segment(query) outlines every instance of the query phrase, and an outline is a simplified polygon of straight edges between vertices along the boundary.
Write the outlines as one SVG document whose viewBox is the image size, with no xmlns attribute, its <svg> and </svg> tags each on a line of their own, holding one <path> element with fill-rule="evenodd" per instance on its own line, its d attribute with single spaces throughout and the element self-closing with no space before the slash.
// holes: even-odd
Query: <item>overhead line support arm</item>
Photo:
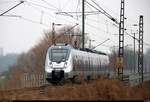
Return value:
<svg viewBox="0 0 150 102">
<path fill-rule="evenodd" d="M 1 14 L 0 15 L 1 16 L 2 16 L 11 10 L 23 3 L 24 3 L 24 1 L 20 1 L 20 3 L 14 6 Z"/>
</svg>

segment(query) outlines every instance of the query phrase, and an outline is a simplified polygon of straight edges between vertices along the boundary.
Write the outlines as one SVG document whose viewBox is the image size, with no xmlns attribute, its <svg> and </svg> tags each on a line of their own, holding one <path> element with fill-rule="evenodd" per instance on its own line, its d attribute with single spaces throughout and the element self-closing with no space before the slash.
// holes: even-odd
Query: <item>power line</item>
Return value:
<svg viewBox="0 0 150 102">
<path fill-rule="evenodd" d="M 127 35 L 131 37 L 139 42 L 139 39 L 131 35 L 126 31 L 125 30 L 126 35 Z M 145 42 L 144 40 L 143 43 L 144 44 L 150 47 L 150 44 Z M 118 28 L 120 27 L 116 26 L 114 26 Z M 130 30 L 131 30 L 131 29 L 130 28 Z"/>
<path fill-rule="evenodd" d="M 24 1 L 20 1 L 20 3 L 12 7 L 6 11 L 1 14 L 0 15 L 1 16 L 13 9 L 23 3 L 24 3 Z"/>
<path fill-rule="evenodd" d="M 34 9 L 40 13 L 42 12 L 40 11 L 43 11 L 45 15 L 46 13 L 47 17 L 48 15 L 50 19 L 56 18 L 53 16 L 55 15 L 53 15 L 49 13 L 44 10 L 41 10 L 37 7 L 33 6 L 35 5 L 29 5 L 31 4 L 26 2 L 26 4 Z M 64 21 L 64 20 L 68 22 L 73 23 L 65 19 L 61 18 L 58 19 L 60 19 Z M 54 18 L 51 18 L 52 17 Z"/>
<path fill-rule="evenodd" d="M 14 17 L 19 18 L 26 21 L 33 23 L 42 25 L 48 27 L 50 26 L 48 25 L 43 23 L 41 24 L 40 22 L 34 21 L 32 20 L 19 15 L 15 15 L 10 13 L 7 13 L 11 15 L 3 15 L 0 17 L 4 17 L 2 16 L 7 17 Z M 0 11 L 4 11 L 2 10 L 0 10 Z"/>
<path fill-rule="evenodd" d="M 116 24 L 114 24 L 111 22 L 113 26 L 115 26 L 115 27 L 117 26 L 116 24 L 119 24 L 119 22 L 117 21 L 117 19 L 116 19 L 106 12 L 104 9 L 98 5 L 98 3 L 96 3 L 94 0 L 91 0 L 93 3 L 96 4 L 102 11 L 100 11 L 100 12 L 116 23 Z M 88 2 L 88 4 L 99 11 L 97 8 Z M 115 21 L 116 20 L 116 21 Z M 119 27 L 118 28 L 119 28 Z"/>
<path fill-rule="evenodd" d="M 108 34 L 113 34 L 111 32 L 107 31 L 104 30 L 100 28 L 95 26 L 88 23 L 87 24 L 86 22 L 87 26 L 89 26 L 96 29 L 101 31 L 107 34 L 110 33 Z"/>
<path fill-rule="evenodd" d="M 99 20 L 92 19 L 90 18 L 86 18 L 86 19 L 96 23 L 99 23 L 99 21 Z M 106 25 L 106 23 L 102 22 L 100 22 L 100 24 Z M 106 21 L 106 20 L 105 19 L 105 21 Z"/>
<path fill-rule="evenodd" d="M 73 2 L 70 1 L 72 0 L 67 0 L 65 0 L 67 1 L 63 3 L 66 4 L 61 6 L 61 10 L 58 10 L 61 11 L 64 9 L 66 9 L 64 8 L 68 6 L 69 6 L 69 3 L 74 4 Z M 73 7 L 73 5 L 71 7 L 74 8 L 76 7 Z M 70 10 L 72 11 L 70 7 L 69 7 Z M 73 0 L 72 1 L 75 1 L 77 0 Z M 66 5 L 67 5 L 67 6 L 66 6 Z"/>
<path fill-rule="evenodd" d="M 0 5 L 3 4 L 5 4 L 17 2 L 19 1 L 2 1 L 1 0 Z"/>
<path fill-rule="evenodd" d="M 107 7 L 103 5 L 103 6 L 113 13 L 115 16 L 116 14 L 116 18 L 117 17 L 120 15 Z M 93 0 L 99 5 L 101 4 L 98 4 L 99 3 L 95 0 Z"/>
<path fill-rule="evenodd" d="M 99 30 L 104 31 L 102 32 L 108 33 L 108 32 L 100 28 L 94 26 L 90 24 L 86 23 L 87 25 Z M 72 18 L 78 21 L 82 21 L 81 20 L 75 19 L 73 16 Z M 109 31 L 109 33 L 110 33 L 110 32 Z"/>
<path fill-rule="evenodd" d="M 119 16 L 119 14 L 118 14 L 112 10 L 110 9 L 109 9 L 111 12 L 117 16 Z M 134 21 L 135 22 L 133 19 L 127 18 L 129 20 L 133 22 Z M 96 0 L 92 0 L 95 2 L 96 2 Z M 98 3 L 97 1 L 97 4 L 99 7 Z M 109 8 L 105 6 L 107 9 Z M 130 25 L 129 23 L 128 26 Z M 126 25 L 127 25 L 127 24 L 126 23 Z"/>
<path fill-rule="evenodd" d="M 20 19 L 22 19 L 32 23 L 39 24 L 44 26 L 49 27 L 49 25 L 35 21 L 32 20 L 21 16 Z"/>
<path fill-rule="evenodd" d="M 119 28 L 117 24 L 116 26 L 116 24 L 109 21 L 103 18 L 99 18 L 104 20 L 107 21 L 107 25 L 108 27 L 108 22 L 110 23 L 109 26 L 110 25 L 117 28 L 118 30 Z M 96 22 L 100 22 L 99 21 L 94 19 L 90 19 L 87 17 L 86 19 Z M 101 23 L 101 24 L 105 24 L 106 26 L 106 23 L 102 22 Z M 90 8 L 90 6 L 88 4 L 87 6 Z M 96 13 L 99 14 L 101 13 Z"/>
<path fill-rule="evenodd" d="M 24 2 L 28 2 L 30 4 L 43 8 L 50 10 L 56 11 L 55 10 L 57 9 L 54 9 L 41 5 L 31 2 L 27 1 Z"/>
<path fill-rule="evenodd" d="M 87 23 L 86 22 L 87 25 L 94 28 L 98 30 L 100 30 L 106 33 L 108 33 L 108 32 L 100 28 Z M 73 17 L 72 18 L 78 21 L 82 21 Z M 110 32 L 109 31 L 109 33 L 110 33 Z"/>
<path fill-rule="evenodd" d="M 77 7 L 75 12 L 73 12 L 63 11 L 65 12 L 59 11 L 55 13 L 58 14 L 72 17 L 73 19 L 75 14 L 76 17 L 77 15 L 77 20 L 79 15 L 80 17 L 82 12 L 77 12 L 78 4 L 79 6 L 79 0 L 77 6 Z M 99 14 L 99 11 L 94 11 L 90 10 L 92 11 L 86 11 L 84 12 L 86 16 L 87 15 L 94 15 Z M 87 4 L 86 6 L 88 6 Z M 73 14 L 74 14 L 74 15 L 73 16 Z"/>
<path fill-rule="evenodd" d="M 55 14 L 64 13 L 66 13 L 68 15 L 68 13 L 77 13 L 75 12 L 58 12 Z M 71 17 L 77 20 L 79 20 L 75 18 L 71 15 L 69 15 Z M 103 32 L 107 32 L 105 31 L 103 30 Z M 91 26 L 90 24 L 89 26 Z M 80 12 L 79 11 L 79 13 L 80 13 Z M 65 15 L 66 14 L 64 14 L 64 15 Z M 99 28 L 98 27 L 98 29 L 99 29 Z"/>
<path fill-rule="evenodd" d="M 87 3 L 96 9 L 101 13 L 105 14 L 105 10 L 104 12 L 102 12 L 98 9 L 88 2 L 86 0 Z M 126 34 L 133 38 L 134 38 L 134 37 L 126 32 L 125 31 Z M 118 26 L 114 24 L 112 25 L 117 28 L 118 28 Z M 97 27 L 92 26 L 88 24 L 88 25 L 97 29 Z M 143 43 L 145 44 L 149 46 L 149 44 L 147 43 Z M 112 18 L 111 19 L 112 21 L 116 21 Z M 103 30 L 101 30 L 104 32 L 107 32 Z M 139 40 L 137 38 L 134 39 Z M 72 17 L 73 18 L 75 19 L 76 18 Z M 116 22 L 117 24 L 119 23 L 117 22 Z M 107 17 L 108 17 L 108 16 L 107 15 Z M 111 17 L 111 16 L 110 15 L 110 17 Z M 77 20 L 78 19 L 76 19 L 76 20 Z M 99 29 L 99 28 L 98 27 L 98 29 Z"/>
<path fill-rule="evenodd" d="M 76 14 L 78 20 L 78 15 L 77 14 L 78 8 L 80 4 L 80 0 L 78 0 L 78 1 L 76 9 Z"/>
<path fill-rule="evenodd" d="M 72 29 L 79 25 L 80 24 L 75 23 L 77 24 L 71 27 L 71 28 L 64 32 L 62 33 L 65 34 L 67 32 L 71 31 Z M 53 40 L 55 40 L 61 37 L 62 35 L 58 36 Z"/>
<path fill-rule="evenodd" d="M 47 4 L 47 5 L 51 7 L 51 6 L 58 10 L 59 12 L 59 8 L 58 8 L 54 6 L 48 2 L 44 0 L 40 0 L 42 1 Z"/>
<path fill-rule="evenodd" d="M 41 12 L 40 8 L 39 10 L 37 7 L 34 7 L 37 5 L 33 5 L 28 2 L 25 3 L 29 6 L 30 6 L 41 13 Z M 49 16 L 49 18 L 52 17 L 54 17 L 52 18 L 51 19 L 55 18 L 54 15 L 53 15 L 49 13 L 44 10 L 42 10 L 43 11 L 45 12 L 43 13 Z M 68 22 L 73 23 L 65 19 L 61 18 L 58 18 L 64 20 Z"/>
<path fill-rule="evenodd" d="M 110 19 L 117 24 L 119 24 L 119 21 L 118 23 L 117 19 L 114 18 L 103 9 L 96 3 L 92 0 L 92 2 L 98 6 L 99 8 L 98 10 L 98 8 L 94 6 L 90 3 L 86 1 L 86 3 L 87 3 L 91 6 L 97 10 L 101 13 L 108 17 Z"/>
<path fill-rule="evenodd" d="M 127 32 L 125 30 L 126 35 L 130 36 L 131 37 L 137 41 L 138 43 L 139 41 L 139 39 L 131 35 Z M 143 40 L 143 44 L 144 44 L 150 47 L 150 44 L 144 41 Z"/>
<path fill-rule="evenodd" d="M 34 9 L 37 11 L 41 13 L 41 11 L 43 11 L 44 13 L 45 14 L 49 16 L 49 19 L 51 17 L 54 16 L 51 14 L 45 11 L 45 10 L 40 10 L 39 8 L 35 7 L 26 2 L 26 4 Z M 54 17 L 53 18 L 54 18 Z M 52 19 L 52 18 L 51 19 Z"/>
<path fill-rule="evenodd" d="M 106 31 L 96 26 L 92 25 L 88 23 L 86 23 L 87 25 L 94 28 L 98 30 L 100 30 L 105 33 L 106 33 Z"/>
<path fill-rule="evenodd" d="M 8 13 L 10 15 L 2 15 L 1 18 L 2 16 L 9 17 L 21 17 L 21 16 Z M 4 12 L 4 10 L 0 10 L 0 11 Z"/>
<path fill-rule="evenodd" d="M 77 14 L 75 13 L 81 14 L 83 12 L 71 12 L 66 11 L 62 12 L 56 12 L 56 14 L 61 14 L 66 13 Z M 85 13 L 88 13 L 86 14 L 91 13 L 100 13 L 97 11 L 85 11 Z"/>
<path fill-rule="evenodd" d="M 106 41 L 111 40 L 109 38 L 107 39 L 101 43 L 91 49 L 94 49 L 99 46 L 106 42 Z"/>
</svg>

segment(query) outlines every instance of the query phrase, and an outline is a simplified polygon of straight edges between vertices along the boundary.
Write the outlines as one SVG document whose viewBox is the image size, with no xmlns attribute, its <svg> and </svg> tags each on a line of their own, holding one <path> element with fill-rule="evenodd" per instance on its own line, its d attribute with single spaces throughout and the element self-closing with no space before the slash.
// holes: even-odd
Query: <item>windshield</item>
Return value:
<svg viewBox="0 0 150 102">
<path fill-rule="evenodd" d="M 67 57 L 68 51 L 67 49 L 52 49 L 51 52 L 50 56 L 51 55 L 50 57 L 51 61 L 55 62 L 59 62 L 64 61 L 62 62 L 66 61 Z"/>
</svg>

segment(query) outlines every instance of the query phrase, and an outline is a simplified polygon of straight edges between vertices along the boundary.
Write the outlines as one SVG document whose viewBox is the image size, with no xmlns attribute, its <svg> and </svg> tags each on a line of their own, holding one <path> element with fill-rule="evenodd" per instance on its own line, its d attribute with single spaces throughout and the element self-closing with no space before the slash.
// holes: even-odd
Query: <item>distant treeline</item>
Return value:
<svg viewBox="0 0 150 102">
<path fill-rule="evenodd" d="M 0 56 L 0 74 L 5 71 L 7 71 L 11 65 L 15 64 L 18 56 L 18 54 L 15 54 L 12 53 L 8 54 L 4 56 Z"/>
<path fill-rule="evenodd" d="M 135 56 L 134 53 L 133 49 L 129 48 L 125 48 L 124 51 L 124 70 L 129 70 L 131 72 L 138 72 L 138 51 L 135 51 Z M 144 70 L 142 71 L 146 72 L 150 72 L 150 66 L 149 68 L 150 64 L 150 50 L 149 48 L 146 52 L 145 54 L 144 52 L 143 59 L 143 68 Z M 116 61 L 118 56 L 118 49 L 116 48 L 112 48 L 112 50 L 110 56 L 111 68 L 115 68 L 116 67 L 115 63 L 116 65 Z"/>
</svg>

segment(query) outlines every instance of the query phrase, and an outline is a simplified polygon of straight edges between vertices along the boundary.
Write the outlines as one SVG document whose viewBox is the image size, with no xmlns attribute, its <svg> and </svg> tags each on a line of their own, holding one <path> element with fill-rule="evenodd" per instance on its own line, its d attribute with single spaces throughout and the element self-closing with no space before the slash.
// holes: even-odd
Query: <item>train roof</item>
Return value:
<svg viewBox="0 0 150 102">
<path fill-rule="evenodd" d="M 68 48 L 73 49 L 71 48 L 78 50 L 89 52 L 98 54 L 103 55 L 108 55 L 105 53 L 100 51 L 94 50 L 87 48 L 81 49 L 83 48 L 78 49 L 74 48 L 71 44 L 63 43 L 56 43 L 56 44 L 51 46 L 53 49 L 53 47 L 57 48 L 58 46 L 58 49 L 61 45 L 62 48 Z"/>
<path fill-rule="evenodd" d="M 70 44 L 64 43 L 56 43 L 56 44 L 49 46 L 52 48 L 61 48 L 59 47 L 64 48 L 73 48 Z"/>
</svg>

